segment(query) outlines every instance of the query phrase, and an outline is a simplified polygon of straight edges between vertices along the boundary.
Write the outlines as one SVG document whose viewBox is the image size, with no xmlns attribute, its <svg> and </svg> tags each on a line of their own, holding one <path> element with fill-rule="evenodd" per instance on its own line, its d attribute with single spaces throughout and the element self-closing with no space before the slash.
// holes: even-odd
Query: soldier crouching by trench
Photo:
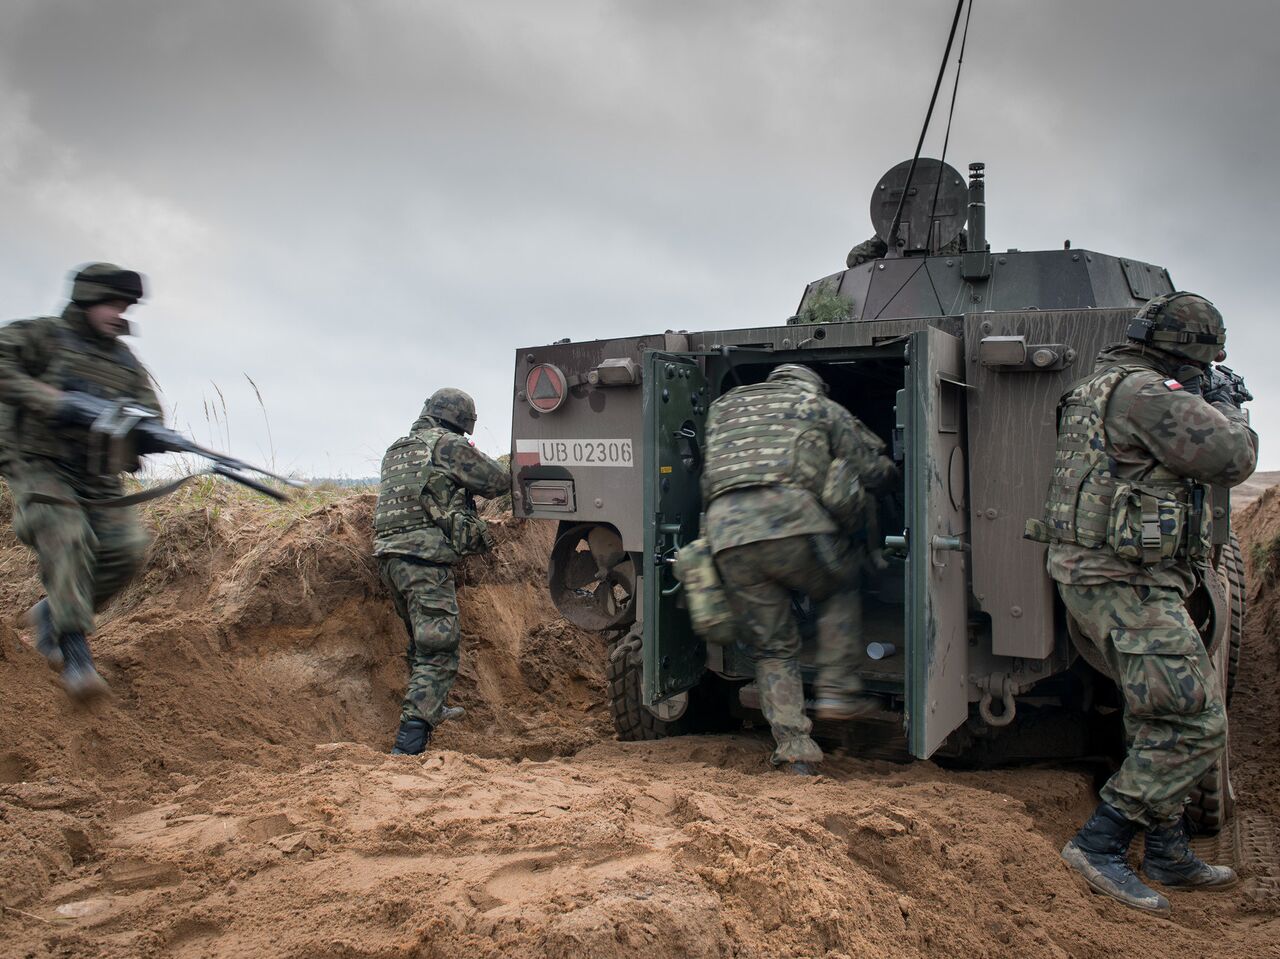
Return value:
<svg viewBox="0 0 1280 959">
<path fill-rule="evenodd" d="M 87 639 L 94 629 L 94 613 L 111 601 L 130 581 L 144 561 L 150 539 L 132 508 L 94 505 L 122 495 L 120 475 L 99 473 L 89 459 L 87 423 L 66 392 L 73 389 L 106 400 L 126 400 L 159 414 L 160 406 L 147 372 L 121 337 L 131 333 L 125 312 L 144 295 L 141 275 L 108 263 L 94 263 L 74 274 L 70 301 L 60 316 L 15 321 L 0 329 L 0 443 L 5 448 L 0 467 L 14 497 L 14 534 L 36 554 L 46 595 L 29 613 L 38 649 L 62 675 L 63 685 L 74 700 L 88 700 L 108 690 L 94 666 Z"/>
<path fill-rule="evenodd" d="M 1183 603 L 1199 579 L 1208 576 L 1210 517 L 1208 485 L 1237 486 L 1255 470 L 1258 440 L 1239 404 L 1249 397 L 1243 386 L 1210 367 L 1226 341 L 1221 313 L 1203 297 L 1181 292 L 1154 298 L 1138 312 L 1124 342 L 1102 351 L 1091 374 L 1075 384 L 1060 400 L 1056 462 L 1042 521 L 1028 523 L 1028 537 L 1050 543 L 1047 567 L 1072 618 L 1122 691 L 1128 752 L 1122 766 L 1101 789 L 1101 805 L 1061 854 L 1094 890 L 1139 909 L 1164 915 L 1170 912 L 1169 900 L 1143 883 L 1128 863 L 1128 849 L 1137 831 L 1146 830 L 1142 870 L 1149 879 L 1179 889 L 1221 888 L 1237 881 L 1232 869 L 1206 864 L 1190 850 L 1182 809 L 1192 787 L 1219 759 L 1226 742 L 1227 720 L 1222 693 L 1200 633 Z"/>
<path fill-rule="evenodd" d="M 461 390 L 445 388 L 436 391 L 427 401 L 409 433 L 391 445 L 382 462 L 380 487 L 374 518 L 374 549 L 382 577 L 408 633 L 409 680 L 392 754 L 421 755 L 440 721 L 461 715 L 462 709 L 445 705 L 459 668 L 460 625 L 453 567 L 465 556 L 486 552 L 493 544 L 486 526 L 476 513 L 475 494 L 494 498 L 510 489 L 510 470 L 472 446 L 465 435 L 473 431 L 477 416 L 472 398 Z"/>
<path fill-rule="evenodd" d="M 733 388 L 710 407 L 702 485 L 706 511 L 703 533 L 736 624 L 732 632 L 752 650 L 761 705 L 777 744 L 772 763 L 806 775 L 824 756 L 809 734 L 813 726 L 805 711 L 799 656 L 801 642 L 791 603 L 792 590 L 804 593 L 819 605 L 816 712 L 821 719 L 847 719 L 864 713 L 870 704 L 853 669 L 861 626 L 860 570 L 865 560 L 864 547 L 854 542 L 874 504 L 869 491 L 896 475 L 896 467 L 882 454 L 883 443 L 847 410 L 826 396 L 826 384 L 815 371 L 798 363 L 775 367 L 764 383 Z"/>
</svg>

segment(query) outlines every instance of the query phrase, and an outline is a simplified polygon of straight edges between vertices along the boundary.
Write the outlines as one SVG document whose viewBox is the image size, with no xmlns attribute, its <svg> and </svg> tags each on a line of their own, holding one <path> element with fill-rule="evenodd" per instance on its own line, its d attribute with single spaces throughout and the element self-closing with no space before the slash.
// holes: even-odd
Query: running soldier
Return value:
<svg viewBox="0 0 1280 959">
<path fill-rule="evenodd" d="M 54 668 L 62 669 L 62 682 L 73 700 L 88 700 L 108 690 L 93 662 L 87 638 L 94 630 L 94 616 L 130 582 L 144 560 L 150 540 L 132 508 L 97 505 L 122 495 L 122 480 L 89 455 L 88 415 L 71 391 L 109 401 L 127 400 L 159 415 L 160 407 L 148 373 L 122 338 L 132 332 L 124 313 L 144 295 L 141 275 L 108 263 L 93 263 L 74 274 L 70 300 L 60 316 L 13 321 L 0 330 L 0 446 L 6 448 L 0 466 L 14 498 L 14 534 L 36 554 L 46 595 L 27 615 L 36 633 L 36 646 Z"/>
</svg>

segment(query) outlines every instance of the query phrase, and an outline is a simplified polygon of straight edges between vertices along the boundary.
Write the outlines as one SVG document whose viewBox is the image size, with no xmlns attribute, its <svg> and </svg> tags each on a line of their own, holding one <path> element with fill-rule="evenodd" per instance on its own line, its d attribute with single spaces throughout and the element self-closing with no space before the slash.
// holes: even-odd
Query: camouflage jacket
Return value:
<svg viewBox="0 0 1280 959">
<path fill-rule="evenodd" d="M 837 532 L 840 524 L 823 506 L 815 489 L 795 484 L 772 484 L 731 489 L 713 498 L 706 508 L 703 532 L 716 552 L 745 544 L 794 536 Z M 874 488 L 896 473 L 893 464 L 883 453 L 885 443 L 846 409 L 827 397 L 815 393 L 804 403 L 794 407 L 798 415 L 811 417 L 811 427 L 825 435 L 824 462 L 840 457 L 853 465 L 867 488 Z M 716 409 L 713 403 L 708 425 L 709 435 L 716 419 Z M 708 448 L 708 459 L 715 454 Z"/>
<path fill-rule="evenodd" d="M 83 472 L 85 436 L 83 429 L 69 429 L 51 424 L 54 402 L 47 388 L 81 390 L 108 399 L 129 399 L 158 413 L 161 408 L 148 373 L 131 350 L 121 339 L 97 335 L 90 327 L 82 309 L 70 303 L 61 316 L 19 320 L 0 327 L 0 440 L 6 452 L 0 455 L 13 459 L 32 456 L 53 459 L 72 476 Z"/>
<path fill-rule="evenodd" d="M 510 489 L 510 470 L 471 445 L 464 436 L 447 430 L 438 440 L 428 434 L 442 428 L 432 417 L 420 417 L 411 428 L 410 437 L 422 437 L 434 446 L 431 456 L 431 471 L 435 474 L 434 479 L 441 479 L 467 493 L 496 498 Z M 375 535 L 374 552 L 376 556 L 401 555 L 446 565 L 457 563 L 460 557 L 440 529 L 433 525 L 425 525 L 419 528 Z M 424 481 L 423 496 L 429 495 Z"/>
<path fill-rule="evenodd" d="M 1209 404 L 1199 396 L 1180 388 L 1175 377 L 1177 367 L 1149 350 L 1121 343 L 1100 353 L 1090 378 L 1095 378 L 1118 366 L 1143 368 L 1121 379 L 1107 402 L 1104 424 L 1109 469 L 1118 481 L 1141 482 L 1155 475 L 1172 475 L 1207 485 L 1232 487 L 1246 480 L 1256 466 L 1258 437 L 1248 424 L 1248 413 L 1227 403 Z M 1109 550 L 1062 543 L 1048 547 L 1048 573 L 1058 582 L 1086 586 L 1116 582 L 1178 589 L 1184 596 L 1194 588 L 1195 576 L 1191 561 L 1182 561 L 1160 569 L 1122 558 Z"/>
</svg>

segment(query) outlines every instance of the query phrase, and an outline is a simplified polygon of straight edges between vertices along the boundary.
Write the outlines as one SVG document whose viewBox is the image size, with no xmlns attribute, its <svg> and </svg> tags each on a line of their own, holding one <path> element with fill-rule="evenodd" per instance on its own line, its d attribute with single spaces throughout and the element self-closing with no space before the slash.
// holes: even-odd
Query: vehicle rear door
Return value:
<svg viewBox="0 0 1280 959">
<path fill-rule="evenodd" d="M 679 547 L 698 536 L 701 505 L 700 480 L 709 394 L 707 381 L 695 355 L 652 351 L 646 354 L 643 403 L 645 468 L 644 491 L 644 568 L 642 582 L 644 701 L 650 707 L 697 684 L 705 668 L 705 646 L 692 629 L 672 566 Z"/>
<path fill-rule="evenodd" d="M 964 361 L 961 339 L 929 327 L 909 335 L 903 391 L 898 394 L 897 420 L 903 436 L 908 551 L 905 617 L 906 654 L 905 687 L 907 738 L 912 755 L 927 759 L 968 716 L 968 625 L 966 469 L 964 450 Z"/>
</svg>

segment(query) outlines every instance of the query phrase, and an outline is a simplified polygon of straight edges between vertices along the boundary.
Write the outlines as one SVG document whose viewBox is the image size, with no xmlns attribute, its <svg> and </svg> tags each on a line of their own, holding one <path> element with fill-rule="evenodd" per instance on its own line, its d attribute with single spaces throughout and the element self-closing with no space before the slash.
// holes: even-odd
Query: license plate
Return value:
<svg viewBox="0 0 1280 959">
<path fill-rule="evenodd" d="M 590 466 L 607 467 L 630 467 L 634 464 L 633 441 L 629 439 L 516 440 L 515 459 L 518 465 L 532 465 L 578 467 Z"/>
</svg>

